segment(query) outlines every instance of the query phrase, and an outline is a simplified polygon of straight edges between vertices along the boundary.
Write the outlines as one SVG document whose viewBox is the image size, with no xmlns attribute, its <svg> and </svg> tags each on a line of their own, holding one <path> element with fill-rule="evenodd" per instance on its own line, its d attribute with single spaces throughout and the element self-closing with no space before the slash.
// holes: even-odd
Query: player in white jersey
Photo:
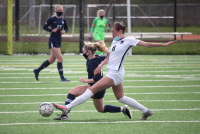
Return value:
<svg viewBox="0 0 200 134">
<path fill-rule="evenodd" d="M 153 115 L 153 112 L 149 109 L 144 106 L 133 99 L 124 95 L 124 90 L 122 82 L 124 77 L 124 72 L 123 65 L 124 59 L 128 51 L 132 46 L 136 46 L 138 45 L 146 47 L 152 47 L 169 46 L 176 42 L 177 41 L 172 41 L 165 43 L 152 43 L 146 42 L 132 38 L 133 37 L 125 37 L 124 33 L 126 29 L 126 28 L 123 22 L 115 22 L 113 27 L 112 28 L 112 34 L 114 39 L 111 45 L 110 49 L 110 53 L 104 61 L 95 69 L 94 74 L 96 74 L 100 73 L 102 66 L 108 63 L 108 72 L 106 76 L 105 76 L 97 82 L 92 86 L 88 88 L 85 92 L 69 104 L 64 106 L 57 104 L 54 103 L 54 107 L 58 109 L 59 109 L 65 113 L 68 113 L 70 109 L 78 105 L 87 101 L 94 94 L 102 90 L 107 88 L 112 87 L 115 96 L 118 101 L 126 104 L 133 108 L 140 110 L 143 112 L 143 116 L 142 116 L 141 120 L 146 120 L 149 116 Z"/>
</svg>

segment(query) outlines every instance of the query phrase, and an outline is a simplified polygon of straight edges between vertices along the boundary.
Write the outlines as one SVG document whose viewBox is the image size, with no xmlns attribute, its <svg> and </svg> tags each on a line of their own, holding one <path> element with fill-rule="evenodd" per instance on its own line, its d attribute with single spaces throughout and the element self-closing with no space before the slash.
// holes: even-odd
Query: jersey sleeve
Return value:
<svg viewBox="0 0 200 134">
<path fill-rule="evenodd" d="M 67 22 L 65 18 L 63 18 L 64 24 L 64 29 L 65 33 L 68 32 L 68 27 Z"/>
<path fill-rule="evenodd" d="M 108 56 L 100 56 L 101 60 L 101 61 L 106 60 L 104 59 Z"/>
<path fill-rule="evenodd" d="M 136 39 L 133 37 L 129 37 L 128 39 L 131 46 L 137 46 L 137 45 L 140 40 Z"/>
<path fill-rule="evenodd" d="M 95 18 L 92 23 L 92 25 L 90 29 L 90 32 L 94 32 L 94 29 L 96 25 L 96 23 L 98 19 L 99 18 Z"/>
<path fill-rule="evenodd" d="M 45 23 L 43 27 L 44 30 L 51 32 L 52 30 L 52 28 L 48 26 L 50 26 L 52 24 L 53 20 L 52 18 L 49 18 Z"/>
</svg>

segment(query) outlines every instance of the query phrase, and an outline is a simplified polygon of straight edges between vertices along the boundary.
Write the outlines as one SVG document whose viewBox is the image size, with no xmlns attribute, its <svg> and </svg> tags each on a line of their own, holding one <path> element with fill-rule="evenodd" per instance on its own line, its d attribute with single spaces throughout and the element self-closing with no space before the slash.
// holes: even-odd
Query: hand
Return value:
<svg viewBox="0 0 200 134">
<path fill-rule="evenodd" d="M 94 70 L 93 74 L 94 72 L 94 75 L 100 74 L 101 72 L 101 66 L 100 65 Z"/>
<path fill-rule="evenodd" d="M 175 41 L 170 41 L 164 44 L 164 46 L 169 46 L 176 42 L 178 40 L 173 40 Z"/>
<path fill-rule="evenodd" d="M 90 39 L 88 40 L 93 40 L 93 34 L 91 32 L 88 37 Z"/>
<path fill-rule="evenodd" d="M 58 28 L 55 28 L 51 31 L 53 32 L 57 32 Z"/>
<path fill-rule="evenodd" d="M 63 30 L 61 31 L 60 32 L 61 35 L 65 34 L 65 31 Z"/>
<path fill-rule="evenodd" d="M 79 79 L 80 82 L 87 83 L 86 79 L 82 78 Z"/>
</svg>

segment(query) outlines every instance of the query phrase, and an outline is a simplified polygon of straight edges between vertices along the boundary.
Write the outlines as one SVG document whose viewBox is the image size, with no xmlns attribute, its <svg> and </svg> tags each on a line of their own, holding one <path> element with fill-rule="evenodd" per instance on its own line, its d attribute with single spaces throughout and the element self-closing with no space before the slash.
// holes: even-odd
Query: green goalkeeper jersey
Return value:
<svg viewBox="0 0 200 134">
<path fill-rule="evenodd" d="M 93 32 L 93 36 L 95 41 L 98 40 L 104 41 L 104 31 L 107 30 L 108 24 L 108 20 L 105 18 L 101 19 L 98 17 L 94 19 L 92 25 L 91 30 L 90 28 L 90 32 Z"/>
</svg>

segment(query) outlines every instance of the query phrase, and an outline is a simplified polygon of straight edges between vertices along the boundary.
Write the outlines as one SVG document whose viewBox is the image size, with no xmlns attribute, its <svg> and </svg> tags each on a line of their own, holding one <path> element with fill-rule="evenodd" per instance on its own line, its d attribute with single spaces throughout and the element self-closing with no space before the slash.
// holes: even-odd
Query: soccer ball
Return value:
<svg viewBox="0 0 200 134">
<path fill-rule="evenodd" d="M 53 112 L 54 107 L 53 107 L 51 103 L 45 102 L 43 103 L 41 103 L 39 107 L 39 113 L 44 117 L 49 117 Z"/>
</svg>

